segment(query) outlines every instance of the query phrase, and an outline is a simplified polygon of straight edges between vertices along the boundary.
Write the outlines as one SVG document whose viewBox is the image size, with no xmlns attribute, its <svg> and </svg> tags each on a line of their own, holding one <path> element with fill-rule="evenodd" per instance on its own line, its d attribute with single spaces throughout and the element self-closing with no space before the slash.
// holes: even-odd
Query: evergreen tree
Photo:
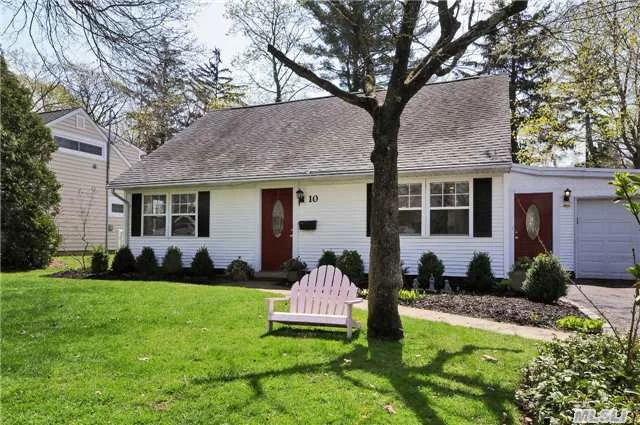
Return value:
<svg viewBox="0 0 640 425">
<path fill-rule="evenodd" d="M 337 76 L 341 86 L 350 92 L 363 91 L 366 83 L 363 76 L 377 74 L 377 84 L 383 84 L 390 73 L 394 47 L 394 35 L 390 32 L 388 23 L 396 20 L 398 2 L 390 0 L 363 0 L 355 2 L 343 2 L 337 1 L 321 2 L 309 1 L 302 3 L 320 24 L 313 28 L 319 43 L 305 45 L 305 51 L 316 58 L 322 58 L 319 71 L 331 76 Z"/>
<path fill-rule="evenodd" d="M 568 127 L 562 112 L 559 107 L 560 101 L 555 93 L 557 89 L 553 84 L 552 73 L 558 68 L 560 59 L 558 53 L 554 51 L 554 37 L 546 22 L 552 17 L 551 4 L 547 4 L 533 13 L 525 12 L 511 16 L 498 28 L 478 44 L 482 58 L 480 63 L 470 63 L 482 67 L 481 74 L 505 74 L 509 76 L 510 82 L 509 102 L 511 113 L 511 137 L 512 157 L 514 162 L 536 162 L 548 160 L 552 157 L 554 148 L 558 147 L 565 148 L 571 146 L 571 140 L 566 138 Z M 500 0 L 495 5 L 496 9 L 504 7 L 505 2 Z"/>
<path fill-rule="evenodd" d="M 206 62 L 196 66 L 194 70 L 190 72 L 190 78 L 188 83 L 190 99 L 190 106 L 187 118 L 187 125 L 210 110 L 220 109 L 233 106 L 244 105 L 244 94 L 243 87 L 234 83 L 229 68 L 223 68 L 219 49 L 214 49 L 212 57 Z"/>
<path fill-rule="evenodd" d="M 12 269 L 38 268 L 47 266 L 56 250 L 59 239 L 54 219 L 59 201 L 59 185 L 53 173 L 47 166 L 57 148 L 48 128 L 44 126 L 38 115 L 31 111 L 31 99 L 29 91 L 21 86 L 15 75 L 8 70 L 4 57 L 0 56 L 0 103 L 2 107 L 0 111 L 1 171 L 1 202 L 2 206 L 1 223 L 1 265 L 3 270 Z"/>
<path fill-rule="evenodd" d="M 188 73 L 181 50 L 174 48 L 167 39 L 163 39 L 157 50 L 156 61 L 145 66 L 136 78 L 136 87 L 132 96 L 137 104 L 137 109 L 129 114 L 132 124 L 132 129 L 137 140 L 137 144 L 149 153 L 164 143 L 179 130 L 184 127 L 186 110 L 185 95 L 186 82 L 185 77 Z"/>
</svg>

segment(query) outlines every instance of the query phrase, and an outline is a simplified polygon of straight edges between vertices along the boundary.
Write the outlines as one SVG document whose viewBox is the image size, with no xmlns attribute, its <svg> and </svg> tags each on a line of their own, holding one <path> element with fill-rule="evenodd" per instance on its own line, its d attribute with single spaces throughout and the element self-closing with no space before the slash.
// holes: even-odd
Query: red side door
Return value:
<svg viewBox="0 0 640 425">
<path fill-rule="evenodd" d="M 527 193 L 525 194 L 515 194 L 514 217 L 514 256 L 516 260 L 521 257 L 525 257 L 533 258 L 546 250 L 551 252 L 553 247 L 553 193 Z"/>
<path fill-rule="evenodd" d="M 262 250 L 262 270 L 269 271 L 280 270 L 282 264 L 292 256 L 292 246 L 293 224 L 292 211 L 293 193 L 291 188 L 285 188 L 281 189 L 262 189 L 262 240 L 261 244 Z"/>
</svg>

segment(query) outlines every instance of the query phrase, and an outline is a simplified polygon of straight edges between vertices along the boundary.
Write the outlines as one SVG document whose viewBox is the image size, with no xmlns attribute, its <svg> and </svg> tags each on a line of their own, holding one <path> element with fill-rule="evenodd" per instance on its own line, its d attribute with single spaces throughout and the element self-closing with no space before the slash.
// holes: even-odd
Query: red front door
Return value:
<svg viewBox="0 0 640 425">
<path fill-rule="evenodd" d="M 267 271 L 280 270 L 282 264 L 292 256 L 292 240 L 293 228 L 292 209 L 293 193 L 291 188 L 285 188 L 283 189 L 266 189 L 262 190 L 262 270 Z"/>
<path fill-rule="evenodd" d="M 553 193 L 528 193 L 526 194 L 515 194 L 514 216 L 514 251 L 516 260 L 521 257 L 526 257 L 533 258 L 539 254 L 547 251 L 552 252 L 553 228 Z"/>
</svg>

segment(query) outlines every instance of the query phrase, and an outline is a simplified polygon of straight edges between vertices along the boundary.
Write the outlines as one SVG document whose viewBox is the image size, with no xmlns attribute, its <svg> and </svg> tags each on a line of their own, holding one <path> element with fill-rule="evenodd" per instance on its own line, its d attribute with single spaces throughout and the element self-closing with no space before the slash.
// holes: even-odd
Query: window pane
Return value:
<svg viewBox="0 0 640 425">
<path fill-rule="evenodd" d="M 447 207 L 451 207 L 455 206 L 455 195 L 446 194 L 442 197 L 444 198 L 443 205 L 443 206 Z"/>
<path fill-rule="evenodd" d="M 165 236 L 165 225 L 166 225 L 164 216 L 145 216 L 143 220 L 143 236 Z"/>
<path fill-rule="evenodd" d="M 409 206 L 409 197 L 407 196 L 400 196 L 399 199 L 399 208 L 408 208 Z"/>
<path fill-rule="evenodd" d="M 152 212 L 152 197 L 150 196 L 144 196 L 144 206 L 143 210 L 144 214 L 151 214 Z"/>
<path fill-rule="evenodd" d="M 456 183 L 456 193 L 469 193 L 469 186 L 468 182 L 459 182 L 461 183 Z"/>
<path fill-rule="evenodd" d="M 411 195 L 410 198 L 410 207 L 413 208 L 421 208 L 422 206 L 421 195 Z"/>
<path fill-rule="evenodd" d="M 430 193 L 433 194 L 439 194 L 443 193 L 443 187 L 442 183 L 431 183 L 430 186 Z"/>
<path fill-rule="evenodd" d="M 196 212 L 196 195 L 194 194 L 189 194 L 187 198 L 188 199 L 187 212 L 193 214 L 197 213 Z"/>
<path fill-rule="evenodd" d="M 409 185 L 403 184 L 398 186 L 398 191 L 399 195 L 408 195 L 409 193 Z"/>
<path fill-rule="evenodd" d="M 124 213 L 124 204 L 113 203 L 111 206 L 111 211 L 114 213 Z"/>
<path fill-rule="evenodd" d="M 164 195 L 154 195 L 153 198 L 152 205 L 153 203 L 152 212 L 154 214 L 165 214 L 165 206 L 166 196 Z"/>
<path fill-rule="evenodd" d="M 431 210 L 430 215 L 430 233 L 433 235 L 469 235 L 469 210 L 465 209 L 463 210 Z"/>
<path fill-rule="evenodd" d="M 405 210 L 403 211 L 399 211 L 399 230 L 400 234 L 407 235 L 421 235 L 421 217 L 422 213 L 421 210 Z"/>
<path fill-rule="evenodd" d="M 431 202 L 431 207 L 441 207 L 442 205 L 442 196 L 440 195 L 430 196 Z"/>
<path fill-rule="evenodd" d="M 172 216 L 172 236 L 195 236 L 195 228 L 196 220 L 195 215 L 183 215 L 179 216 Z"/>
<path fill-rule="evenodd" d="M 464 207 L 469 206 L 469 195 L 456 195 L 456 206 L 459 207 Z"/>
<path fill-rule="evenodd" d="M 447 182 L 443 184 L 445 185 L 444 189 L 444 192 L 452 194 L 455 193 L 455 183 L 451 182 Z"/>
<path fill-rule="evenodd" d="M 59 146 L 68 149 L 74 150 L 78 150 L 79 149 L 78 144 L 76 141 L 61 137 L 55 135 L 54 139 L 58 145 Z"/>
<path fill-rule="evenodd" d="M 413 195 L 421 195 L 421 184 L 411 184 L 410 187 L 410 194 Z"/>
<path fill-rule="evenodd" d="M 102 148 L 97 146 L 92 145 L 80 142 L 79 145 L 79 150 L 83 152 L 93 154 L 99 156 L 103 155 L 102 154 Z"/>
</svg>

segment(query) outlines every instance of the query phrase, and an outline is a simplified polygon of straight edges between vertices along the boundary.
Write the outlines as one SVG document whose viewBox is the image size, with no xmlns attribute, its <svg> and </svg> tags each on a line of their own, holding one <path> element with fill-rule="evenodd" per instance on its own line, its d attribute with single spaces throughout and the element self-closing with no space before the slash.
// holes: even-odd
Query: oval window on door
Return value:
<svg viewBox="0 0 640 425">
<path fill-rule="evenodd" d="M 539 234 L 540 228 L 540 215 L 539 210 L 536 205 L 532 204 L 527 210 L 526 215 L 526 229 L 528 237 L 532 240 L 537 239 Z"/>
<path fill-rule="evenodd" d="M 272 231 L 275 238 L 279 238 L 282 234 L 284 227 L 284 208 L 282 202 L 278 199 L 274 204 L 272 211 Z"/>
</svg>

